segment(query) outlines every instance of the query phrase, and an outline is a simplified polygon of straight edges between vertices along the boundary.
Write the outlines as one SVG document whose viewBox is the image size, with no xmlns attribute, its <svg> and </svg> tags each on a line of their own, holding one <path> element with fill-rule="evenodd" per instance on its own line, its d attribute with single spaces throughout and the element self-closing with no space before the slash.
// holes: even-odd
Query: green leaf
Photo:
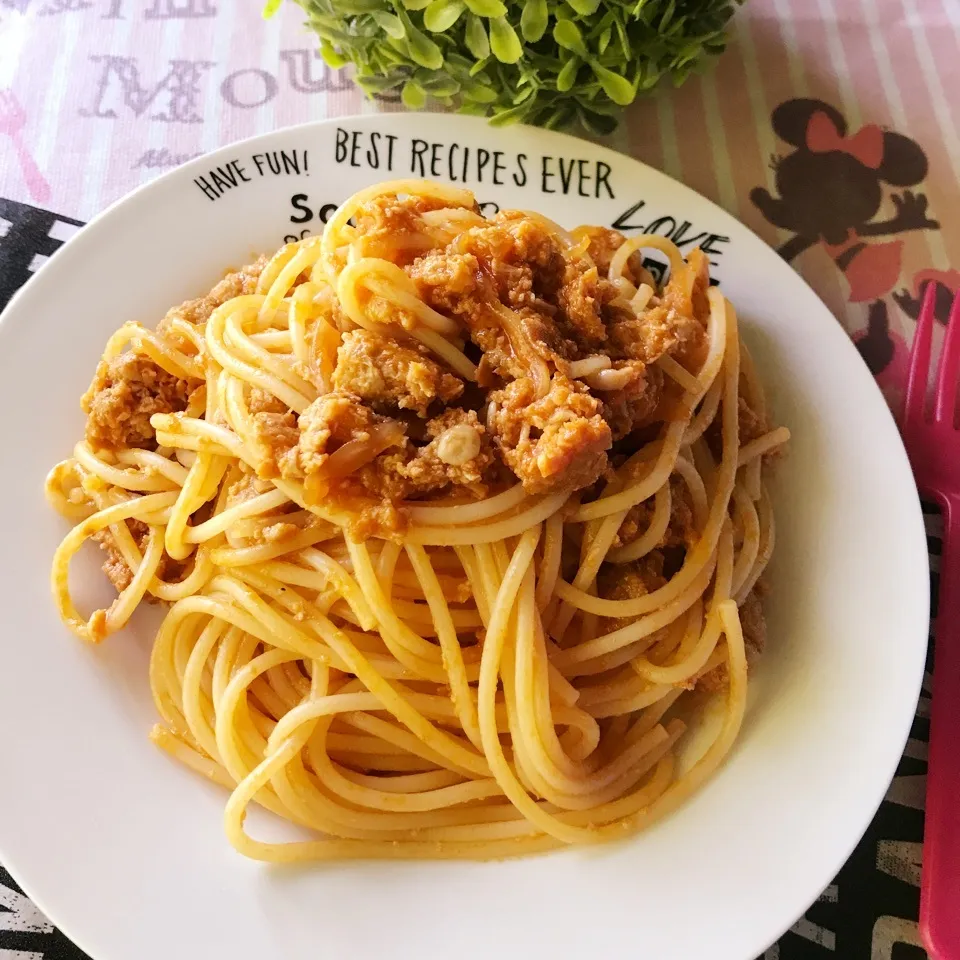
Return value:
<svg viewBox="0 0 960 960">
<path fill-rule="evenodd" d="M 585 60 L 590 56 L 584 43 L 580 30 L 572 20 L 558 20 L 553 29 L 553 37 L 561 47 L 572 51 Z"/>
<path fill-rule="evenodd" d="M 391 37 L 397 39 L 401 39 L 405 36 L 406 32 L 403 22 L 395 15 L 382 11 L 375 11 L 371 15 L 377 24 Z"/>
<path fill-rule="evenodd" d="M 282 0 L 268 0 L 264 5 L 262 12 L 262 16 L 264 19 L 268 19 L 275 15 L 282 3 Z"/>
<path fill-rule="evenodd" d="M 601 84 L 604 91 L 614 103 L 624 106 L 629 104 L 635 99 L 636 91 L 631 83 L 623 77 L 593 61 L 591 67 Z"/>
<path fill-rule="evenodd" d="M 662 33 L 666 32 L 670 24 L 670 22 L 675 12 L 675 0 L 668 0 L 666 8 L 661 18 L 659 26 L 659 31 Z"/>
<path fill-rule="evenodd" d="M 549 12 L 546 0 L 526 0 L 521 14 L 520 25 L 523 38 L 530 43 L 534 43 L 540 40 L 546 31 L 549 21 Z"/>
<path fill-rule="evenodd" d="M 632 50 L 627 31 L 623 23 L 618 18 L 614 22 L 619 38 L 624 62 L 629 62 L 632 58 Z"/>
<path fill-rule="evenodd" d="M 367 94 L 372 96 L 375 93 L 381 93 L 394 88 L 399 85 L 399 81 L 395 78 L 380 75 L 382 76 L 370 76 L 358 77 L 356 82 Z"/>
<path fill-rule="evenodd" d="M 474 102 L 482 104 L 487 104 L 496 101 L 498 94 L 492 87 L 473 80 L 469 80 L 461 84 L 461 91 L 464 96 Z"/>
<path fill-rule="evenodd" d="M 487 112 L 488 107 L 484 104 L 471 101 L 465 101 L 458 107 L 458 113 L 466 115 L 479 116 L 485 116 Z"/>
<path fill-rule="evenodd" d="M 560 106 L 544 120 L 543 125 L 549 129 L 561 129 L 570 125 L 576 117 L 576 113 L 575 109 L 569 106 Z"/>
<path fill-rule="evenodd" d="M 460 92 L 461 86 L 459 81 L 453 76 L 437 71 L 422 71 L 418 70 L 413 78 L 426 93 L 439 99 L 453 96 Z"/>
<path fill-rule="evenodd" d="M 530 106 L 528 102 L 523 104 L 495 112 L 489 121 L 491 125 L 496 127 L 509 125 L 513 123 L 520 122 L 528 116 L 530 112 Z"/>
<path fill-rule="evenodd" d="M 490 54 L 490 45 L 486 28 L 481 20 L 475 15 L 471 13 L 467 18 L 465 36 L 465 43 L 470 52 L 476 57 L 478 61 L 486 59 Z"/>
<path fill-rule="evenodd" d="M 443 56 L 440 47 L 425 35 L 414 27 L 411 21 L 405 17 L 406 39 L 411 59 L 420 66 L 434 70 L 440 69 L 443 65 Z"/>
<path fill-rule="evenodd" d="M 426 95 L 423 89 L 413 80 L 408 80 L 404 85 L 401 92 L 401 98 L 404 105 L 408 108 L 414 110 L 419 110 L 425 105 L 426 99 Z"/>
<path fill-rule="evenodd" d="M 425 8 L 432 0 L 401 0 L 403 7 L 409 10 L 417 11 Z"/>
<path fill-rule="evenodd" d="M 536 88 L 532 86 L 529 86 L 521 90 L 512 98 L 512 104 L 517 105 L 523 103 L 530 99 L 536 92 Z"/>
<path fill-rule="evenodd" d="M 607 27 L 600 35 L 598 39 L 598 52 L 602 55 L 607 49 L 612 38 L 612 34 L 613 32 L 612 27 Z"/>
<path fill-rule="evenodd" d="M 512 64 L 517 62 L 523 55 L 523 47 L 514 29 L 504 17 L 490 19 L 490 47 L 493 54 L 501 63 Z"/>
<path fill-rule="evenodd" d="M 321 41 L 319 49 L 322 58 L 328 67 L 334 70 L 338 70 L 347 64 L 348 60 L 342 56 L 326 41 Z"/>
<path fill-rule="evenodd" d="M 573 87 L 582 62 L 579 58 L 571 57 L 564 65 L 556 78 L 556 89 L 562 93 L 567 92 Z"/>
<path fill-rule="evenodd" d="M 565 0 L 575 12 L 581 16 L 591 16 L 597 9 L 601 0 Z"/>
<path fill-rule="evenodd" d="M 467 7 L 474 15 L 486 18 L 493 18 L 504 17 L 507 13 L 507 7 L 499 0 L 465 0 Z"/>
<path fill-rule="evenodd" d="M 464 11 L 465 7 L 463 0 L 433 0 L 424 12 L 424 25 L 427 30 L 436 33 L 443 33 L 455 24 Z"/>
<path fill-rule="evenodd" d="M 492 61 L 488 53 L 487 56 L 473 64 L 469 71 L 469 76 L 474 77 L 483 72 Z"/>
<path fill-rule="evenodd" d="M 587 110 L 580 109 L 578 115 L 581 123 L 588 132 L 597 136 L 605 136 L 613 132 L 617 125 L 617 119 Z"/>
</svg>

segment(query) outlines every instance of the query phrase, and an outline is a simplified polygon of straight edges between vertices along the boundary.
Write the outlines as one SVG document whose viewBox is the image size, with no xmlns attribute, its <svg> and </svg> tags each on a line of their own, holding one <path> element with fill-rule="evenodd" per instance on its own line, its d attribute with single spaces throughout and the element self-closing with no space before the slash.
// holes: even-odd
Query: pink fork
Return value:
<svg viewBox="0 0 960 960">
<path fill-rule="evenodd" d="M 16 151 L 24 179 L 31 196 L 37 203 L 47 203 L 50 197 L 50 186 L 33 159 L 22 138 L 22 133 L 27 121 L 26 113 L 11 89 L 0 89 L 0 134 L 6 134 L 12 142 Z"/>
<path fill-rule="evenodd" d="M 903 419 L 903 436 L 920 492 L 939 501 L 944 516 L 944 538 L 940 570 L 928 769 L 921 897 L 920 930 L 931 960 L 960 960 L 960 433 L 955 426 L 960 369 L 960 295 L 954 300 L 938 367 L 932 417 L 926 414 L 927 383 L 935 318 L 935 284 L 930 283 L 926 291 L 912 349 Z"/>
</svg>

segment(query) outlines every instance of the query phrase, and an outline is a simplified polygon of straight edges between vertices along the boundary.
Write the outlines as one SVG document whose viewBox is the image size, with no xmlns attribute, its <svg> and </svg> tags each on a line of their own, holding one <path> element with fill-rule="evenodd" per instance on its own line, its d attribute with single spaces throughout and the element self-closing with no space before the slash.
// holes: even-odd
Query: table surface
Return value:
<svg viewBox="0 0 960 960">
<path fill-rule="evenodd" d="M 902 396 L 908 352 L 922 293 L 930 282 L 938 285 L 939 320 L 945 323 L 951 298 L 960 288 L 960 218 L 952 221 L 960 174 L 960 9 L 958 0 L 751 0 L 736 17 L 728 50 L 707 73 L 676 89 L 666 87 L 630 108 L 620 129 L 604 142 L 676 177 L 729 210 L 779 250 L 814 287 L 849 333 L 893 406 Z M 307 120 L 403 109 L 396 104 L 366 101 L 344 74 L 325 68 L 292 3 L 266 24 L 259 17 L 260 0 L 0 0 L 0 307 L 81 225 L 116 199 L 165 170 L 227 142 Z M 906 751 L 878 815 L 846 866 L 804 917 L 764 955 L 765 960 L 917 960 L 924 957 L 917 926 L 930 687 L 929 669 Z M 4 960 L 73 960 L 84 956 L 26 899 L 0 865 L 0 957 Z M 846 154 L 843 203 L 822 190 L 827 171 L 811 174 L 814 153 Z M 931 509 L 926 515 L 934 593 L 940 548 L 939 519 Z"/>
</svg>

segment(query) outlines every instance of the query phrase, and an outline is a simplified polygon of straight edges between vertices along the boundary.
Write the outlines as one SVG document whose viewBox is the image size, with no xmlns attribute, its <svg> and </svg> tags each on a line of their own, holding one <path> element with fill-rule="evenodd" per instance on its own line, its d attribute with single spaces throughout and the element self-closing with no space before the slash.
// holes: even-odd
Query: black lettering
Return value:
<svg viewBox="0 0 960 960">
<path fill-rule="evenodd" d="M 490 163 L 491 155 L 489 151 L 483 148 L 477 148 L 477 178 L 479 183 L 483 183 L 483 171 L 488 164 Z"/>
<path fill-rule="evenodd" d="M 211 201 L 214 201 L 218 199 L 220 195 L 214 187 L 208 182 L 204 176 L 199 177 L 194 179 L 195 184 L 204 192 Z"/>
<path fill-rule="evenodd" d="M 308 151 L 304 149 L 303 154 L 303 165 L 304 173 L 308 175 Z"/>
<path fill-rule="evenodd" d="M 246 173 L 244 169 L 237 160 L 231 160 L 229 166 L 233 168 L 236 173 L 243 182 L 250 182 L 251 178 Z"/>
<path fill-rule="evenodd" d="M 641 229 L 641 224 L 637 223 L 630 223 L 630 218 L 645 206 L 645 201 L 641 200 L 633 205 L 615 219 L 612 225 L 613 230 L 625 231 L 637 229 Z"/>
<path fill-rule="evenodd" d="M 224 169 L 224 167 L 217 167 L 216 170 L 219 175 L 233 187 L 238 186 L 238 182 L 237 177 L 229 162 Z"/>
<path fill-rule="evenodd" d="M 313 212 L 305 203 L 308 199 L 307 194 L 298 193 L 291 197 L 291 203 L 294 209 L 298 211 L 297 215 L 291 214 L 290 218 L 291 222 L 298 223 L 304 223 L 310 221 L 313 217 Z"/>
<path fill-rule="evenodd" d="M 489 217 L 494 215 L 499 212 L 500 209 L 498 204 L 492 201 L 488 201 L 478 205 L 482 216 Z"/>
<path fill-rule="evenodd" d="M 548 187 L 548 178 L 553 178 L 556 174 L 551 171 L 548 171 L 548 162 L 553 160 L 553 158 L 549 156 L 543 156 L 541 166 L 541 188 L 543 193 L 554 193 L 557 191 L 551 187 Z"/>
<path fill-rule="evenodd" d="M 729 244 L 730 238 L 726 236 L 710 234 L 704 242 L 699 246 L 703 253 L 708 255 L 712 253 L 721 255 L 725 250 L 719 249 L 714 245 L 717 243 Z"/>
<path fill-rule="evenodd" d="M 435 178 L 439 177 L 441 175 L 440 168 L 440 152 L 442 149 L 442 144 L 436 143 L 431 144 L 431 155 L 430 166 L 431 176 Z"/>
<path fill-rule="evenodd" d="M 210 176 L 211 180 L 221 195 L 228 189 L 230 188 L 230 183 L 219 175 L 220 167 L 215 170 L 210 170 Z"/>
<path fill-rule="evenodd" d="M 703 237 L 707 236 L 706 232 L 702 231 L 694 236 L 689 233 L 691 226 L 690 221 L 683 221 L 673 233 L 671 237 L 678 247 L 686 245 L 696 245 Z"/>
<path fill-rule="evenodd" d="M 281 168 L 280 161 L 275 150 L 272 152 L 266 154 L 267 163 L 270 170 L 274 175 L 279 175 L 281 172 Z"/>
<path fill-rule="evenodd" d="M 609 182 L 609 176 L 612 171 L 610 165 L 602 161 L 597 161 L 595 192 L 595 198 L 600 198 L 600 189 L 602 184 L 606 188 L 609 199 L 615 199 L 614 193 Z"/>
<path fill-rule="evenodd" d="M 503 180 L 499 178 L 499 173 L 506 170 L 505 164 L 502 161 L 503 155 L 503 151 L 494 151 L 494 158 L 493 181 L 494 185 L 503 185 Z"/>
<path fill-rule="evenodd" d="M 526 154 L 520 152 L 517 156 L 517 162 L 520 172 L 520 178 L 515 172 L 512 176 L 514 183 L 519 187 L 525 186 L 527 181 L 527 175 L 525 170 L 523 161 L 526 160 Z"/>
<path fill-rule="evenodd" d="M 394 144 L 397 139 L 396 135 L 387 134 L 386 138 L 388 141 L 388 152 L 387 171 L 393 171 L 393 158 Z"/>
<path fill-rule="evenodd" d="M 361 165 L 357 160 L 357 154 L 360 148 L 360 131 L 353 131 L 351 138 L 350 163 L 351 167 L 358 167 Z"/>
<path fill-rule="evenodd" d="M 322 223 L 326 224 L 331 216 L 333 215 L 338 208 L 336 204 L 324 204 L 319 211 L 319 218 Z"/>
<path fill-rule="evenodd" d="M 367 164 L 374 169 L 379 169 L 379 162 L 378 143 L 381 136 L 379 132 L 374 131 L 370 135 L 370 141 L 371 145 L 368 149 L 366 153 Z"/>
<path fill-rule="evenodd" d="M 461 182 L 467 183 L 467 170 L 470 152 L 470 147 L 464 147 L 464 156 L 461 173 Z"/>
<path fill-rule="evenodd" d="M 336 131 L 335 152 L 335 159 L 337 163 L 343 163 L 347 155 L 346 145 L 350 134 L 345 130 L 338 127 Z"/>
<path fill-rule="evenodd" d="M 426 141 L 415 138 L 411 141 L 411 173 L 416 173 L 417 169 L 417 163 L 419 160 L 419 176 L 425 178 L 426 176 L 426 170 L 424 160 L 424 155 L 429 146 Z"/>
<path fill-rule="evenodd" d="M 676 228 L 677 224 L 675 219 L 669 215 L 657 219 L 649 224 L 646 229 L 646 233 L 662 233 L 662 235 L 669 237 Z M 661 229 L 667 222 L 671 225 L 665 232 Z"/>
<path fill-rule="evenodd" d="M 300 175 L 299 161 L 294 150 L 291 157 L 286 151 L 281 150 L 280 154 L 285 173 L 290 174 L 291 172 Z"/>
<path fill-rule="evenodd" d="M 258 173 L 262 178 L 263 174 L 263 155 L 259 154 L 252 155 L 252 159 L 258 169 Z"/>
<path fill-rule="evenodd" d="M 591 179 L 591 175 L 584 171 L 588 161 L 584 160 L 577 160 L 578 170 L 578 194 L 582 197 L 589 197 L 589 193 L 584 191 L 584 181 L 589 182 Z"/>
<path fill-rule="evenodd" d="M 565 165 L 563 158 L 559 158 L 560 177 L 562 186 L 563 194 L 567 196 L 570 186 L 576 161 L 571 160 L 568 169 Z"/>
<path fill-rule="evenodd" d="M 453 143 L 448 152 L 448 179 L 452 182 L 457 182 L 457 178 L 454 169 L 454 152 L 460 149 L 459 144 Z"/>
</svg>

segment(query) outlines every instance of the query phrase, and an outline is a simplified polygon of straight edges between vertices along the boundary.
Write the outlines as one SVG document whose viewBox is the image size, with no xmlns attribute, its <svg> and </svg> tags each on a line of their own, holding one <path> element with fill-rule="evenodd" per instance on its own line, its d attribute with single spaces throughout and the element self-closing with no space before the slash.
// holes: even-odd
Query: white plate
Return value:
<svg viewBox="0 0 960 960">
<path fill-rule="evenodd" d="M 437 115 L 394 115 L 309 124 L 230 146 L 169 173 L 113 207 L 68 243 L 10 304 L 0 324 L 0 438 L 4 534 L 0 576 L 3 634 L 0 672 L 0 859 L 66 934 L 99 960 L 338 958 L 620 957 L 638 955 L 664 960 L 749 960 L 774 941 L 820 893 L 850 853 L 877 808 L 905 742 L 921 681 L 929 615 L 925 542 L 916 491 L 893 421 L 857 352 L 826 308 L 785 262 L 724 211 L 659 172 L 588 142 L 527 128 L 498 131 L 472 119 Z M 224 270 L 320 225 L 320 216 L 363 185 L 412 174 L 461 179 L 466 157 L 466 182 L 483 202 L 536 209 L 567 225 L 596 223 L 674 232 L 684 250 L 703 243 L 724 291 L 737 307 L 773 398 L 775 414 L 795 435 L 776 493 L 778 524 L 768 642 L 740 740 L 720 774 L 674 816 L 629 843 L 500 863 L 355 863 L 286 871 L 243 860 L 226 842 L 221 826 L 224 793 L 169 760 L 145 739 L 154 717 L 146 676 L 152 617 L 93 651 L 68 634 L 55 613 L 48 586 L 50 556 L 67 527 L 43 501 L 42 478 L 83 432 L 78 404 L 109 334 L 128 318 L 153 324 L 169 306 L 206 291 Z M 82 594 L 107 596 L 93 550 L 75 565 Z"/>
</svg>

